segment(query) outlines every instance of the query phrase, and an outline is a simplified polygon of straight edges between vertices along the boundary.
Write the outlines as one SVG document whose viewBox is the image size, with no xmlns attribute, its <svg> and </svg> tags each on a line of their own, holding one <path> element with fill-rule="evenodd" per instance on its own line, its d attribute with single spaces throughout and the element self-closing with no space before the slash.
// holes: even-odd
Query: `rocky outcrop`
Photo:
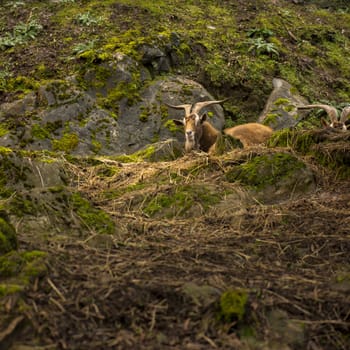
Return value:
<svg viewBox="0 0 350 350">
<path fill-rule="evenodd" d="M 183 132 L 171 122 L 172 118 L 183 118 L 182 112 L 168 110 L 164 103 L 190 103 L 197 101 L 214 99 L 204 87 L 193 81 L 182 77 L 170 76 L 152 79 L 148 70 L 130 58 L 122 55 L 116 55 L 114 62 L 101 63 L 86 71 L 79 79 L 55 80 L 39 88 L 36 94 L 32 93 L 17 101 L 2 105 L 0 109 L 0 125 L 2 125 L 0 136 L 0 145 L 14 149 L 58 151 L 75 155 L 116 155 L 133 153 L 153 143 L 175 138 L 183 142 Z M 213 124 L 220 129 L 224 126 L 224 114 L 221 106 L 213 106 L 206 109 L 211 112 Z"/>
</svg>

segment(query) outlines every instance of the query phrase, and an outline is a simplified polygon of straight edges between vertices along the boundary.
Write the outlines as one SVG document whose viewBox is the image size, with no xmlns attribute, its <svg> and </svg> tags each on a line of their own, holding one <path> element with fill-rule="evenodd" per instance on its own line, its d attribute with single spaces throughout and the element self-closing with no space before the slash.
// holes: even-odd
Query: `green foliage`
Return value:
<svg viewBox="0 0 350 350">
<path fill-rule="evenodd" d="M 251 38 L 252 38 L 260 37 L 266 39 L 274 35 L 274 33 L 272 30 L 265 28 L 252 28 L 247 31 L 247 36 Z"/>
<path fill-rule="evenodd" d="M 30 19 L 27 23 L 22 22 L 16 25 L 13 30 L 13 33 L 6 32 L 5 35 L 6 36 L 0 37 L 0 50 L 2 50 L 13 47 L 17 45 L 22 44 L 28 41 L 28 40 L 32 40 L 36 38 L 36 37 L 43 28 L 41 24 L 34 19 Z"/>
<path fill-rule="evenodd" d="M 84 43 L 79 43 L 74 46 L 72 50 L 73 55 L 74 55 L 79 58 L 87 58 L 87 52 L 91 52 L 95 47 L 95 45 L 96 41 L 92 40 L 91 41 Z M 90 62 L 93 62 L 93 60 L 90 60 Z M 95 56 L 94 57 L 95 59 Z"/>
<path fill-rule="evenodd" d="M 256 54 L 257 55 L 261 55 L 265 54 L 273 56 L 279 56 L 279 53 L 275 44 L 270 42 L 265 41 L 263 38 L 257 37 L 259 38 L 252 38 L 247 41 L 248 46 L 249 44 L 248 51 L 248 52 L 252 52 Z"/>
<path fill-rule="evenodd" d="M 87 26 L 91 26 L 100 24 L 103 20 L 103 18 L 101 17 L 97 17 L 93 16 L 89 11 L 87 12 L 78 14 L 75 20 L 80 25 Z"/>
</svg>

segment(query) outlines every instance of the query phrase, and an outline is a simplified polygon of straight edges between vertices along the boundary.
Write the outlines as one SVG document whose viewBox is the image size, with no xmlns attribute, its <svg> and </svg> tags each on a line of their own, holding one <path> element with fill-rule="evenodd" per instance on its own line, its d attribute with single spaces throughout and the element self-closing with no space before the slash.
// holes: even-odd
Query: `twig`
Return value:
<svg viewBox="0 0 350 350">
<path fill-rule="evenodd" d="M 64 296 L 58 289 L 51 280 L 49 277 L 47 280 L 49 284 L 51 287 L 62 300 L 62 301 L 66 301 L 66 298 Z"/>
<path fill-rule="evenodd" d="M 1 332 L 0 335 L 0 342 L 1 342 L 7 337 L 14 332 L 14 331 L 19 324 L 24 320 L 24 316 L 20 316 L 11 321 L 11 322 L 5 331 Z"/>
</svg>

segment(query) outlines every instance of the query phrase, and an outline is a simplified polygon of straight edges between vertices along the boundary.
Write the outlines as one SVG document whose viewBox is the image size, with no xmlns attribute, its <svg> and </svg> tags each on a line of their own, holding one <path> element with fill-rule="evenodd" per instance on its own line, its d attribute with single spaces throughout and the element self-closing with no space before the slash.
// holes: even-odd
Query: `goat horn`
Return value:
<svg viewBox="0 0 350 350">
<path fill-rule="evenodd" d="M 201 109 L 210 105 L 217 104 L 219 104 L 228 100 L 229 99 L 224 99 L 222 100 L 216 100 L 210 101 L 198 102 L 194 104 L 193 103 L 192 112 L 195 113 L 199 113 Z"/>
<path fill-rule="evenodd" d="M 333 123 L 337 122 L 338 118 L 338 113 L 336 108 L 332 106 L 321 104 L 309 104 L 311 105 L 297 106 L 298 109 L 302 109 L 317 108 L 325 110 L 331 121 L 331 123 Z"/>
<path fill-rule="evenodd" d="M 192 105 L 190 104 L 177 105 L 173 105 L 166 103 L 165 104 L 165 105 L 171 108 L 176 109 L 183 109 L 185 110 L 185 114 L 188 115 L 192 112 L 191 111 Z"/>
<path fill-rule="evenodd" d="M 350 106 L 348 106 L 344 108 L 343 109 L 341 113 L 340 120 L 341 123 L 345 124 L 345 123 L 348 118 L 350 114 Z"/>
</svg>

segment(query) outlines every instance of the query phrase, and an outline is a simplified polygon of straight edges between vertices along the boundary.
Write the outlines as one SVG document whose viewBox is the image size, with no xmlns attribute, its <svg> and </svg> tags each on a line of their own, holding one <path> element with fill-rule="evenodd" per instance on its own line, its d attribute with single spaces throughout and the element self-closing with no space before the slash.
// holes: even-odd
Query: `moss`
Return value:
<svg viewBox="0 0 350 350">
<path fill-rule="evenodd" d="M 99 153 L 102 148 L 102 144 L 96 140 L 94 139 L 91 140 L 92 151 L 97 154 L 98 153 Z"/>
<path fill-rule="evenodd" d="M 23 260 L 24 264 L 20 277 L 24 283 L 30 283 L 34 278 L 39 277 L 45 275 L 47 271 L 47 267 L 45 261 L 48 253 L 40 251 L 28 251 L 20 254 Z"/>
<path fill-rule="evenodd" d="M 126 99 L 129 106 L 131 106 L 135 103 L 141 100 L 140 94 L 141 84 L 135 75 L 135 80 L 131 82 L 124 81 L 119 83 L 116 87 L 108 91 L 108 93 L 106 97 L 99 98 L 98 101 L 101 106 L 107 109 L 110 109 L 118 114 L 118 104 L 122 99 Z"/>
<path fill-rule="evenodd" d="M 0 155 L 7 155 L 13 153 L 13 150 L 11 148 L 0 146 Z"/>
<path fill-rule="evenodd" d="M 277 125 L 279 115 L 276 113 L 268 113 L 265 118 L 263 122 L 264 125 L 271 126 Z"/>
<path fill-rule="evenodd" d="M 25 288 L 21 285 L 15 284 L 11 284 L 1 283 L 0 286 L 0 297 L 3 297 L 21 292 Z"/>
<path fill-rule="evenodd" d="M 24 94 L 26 94 L 32 91 L 34 91 L 38 89 L 40 85 L 40 83 L 29 77 L 21 76 L 16 76 L 18 77 L 10 78 L 8 81 L 6 87 L 6 91 L 11 92 L 21 92 Z"/>
<path fill-rule="evenodd" d="M 4 136 L 10 132 L 6 124 L 2 123 L 0 123 L 0 137 Z"/>
<path fill-rule="evenodd" d="M 165 193 L 158 193 L 144 205 L 143 212 L 147 215 L 153 217 L 165 217 L 170 218 L 176 216 L 182 216 L 191 215 L 190 211 L 196 204 L 201 206 L 204 210 L 217 203 L 221 200 L 221 195 L 218 193 L 211 190 L 207 187 L 203 185 L 180 185 L 170 189 Z"/>
<path fill-rule="evenodd" d="M 79 140 L 78 135 L 74 133 L 70 133 L 66 132 L 67 133 L 64 133 L 61 139 L 57 140 L 52 140 L 52 147 L 54 151 L 62 151 L 66 153 L 69 153 L 75 150 L 79 143 Z"/>
<path fill-rule="evenodd" d="M 16 231 L 14 227 L 10 223 L 6 213 L 4 211 L 0 211 L 0 254 L 4 254 L 12 250 L 17 249 L 17 242 Z"/>
<path fill-rule="evenodd" d="M 30 196 L 23 196 L 17 192 L 16 196 L 13 197 L 9 203 L 9 211 L 11 215 L 15 215 L 19 217 L 22 216 L 26 215 L 30 215 L 35 216 L 37 213 L 37 207 Z"/>
<path fill-rule="evenodd" d="M 98 233 L 105 234 L 111 234 L 115 232 L 115 225 L 110 216 L 104 211 L 99 209 L 92 206 L 89 201 L 81 197 L 80 193 L 74 193 L 71 197 L 70 201 L 73 209 L 77 214 L 85 225 L 90 229 Z"/>
<path fill-rule="evenodd" d="M 149 118 L 150 114 L 151 116 L 151 111 L 149 107 L 145 106 L 141 106 L 141 112 L 139 116 L 139 120 L 142 122 L 147 122 Z"/>
<path fill-rule="evenodd" d="M 225 292 L 221 295 L 220 300 L 218 316 L 219 319 L 225 322 L 229 322 L 240 321 L 242 320 L 246 312 L 246 307 L 248 299 L 248 295 L 246 291 L 239 289 L 229 290 Z"/>
<path fill-rule="evenodd" d="M 0 286 L 0 297 L 20 292 L 36 278 L 45 275 L 47 272 L 46 259 L 47 255 L 45 252 L 37 251 L 30 251 L 22 252 L 12 251 L 0 257 L 0 276 L 3 283 Z M 15 280 L 16 284 L 13 283 Z"/>
<path fill-rule="evenodd" d="M 256 157 L 244 164 L 234 167 L 225 174 L 227 181 L 232 182 L 239 181 L 244 184 L 258 189 L 262 189 L 269 185 L 271 185 L 284 178 L 287 177 L 296 170 L 305 168 L 305 164 L 300 161 L 295 157 L 288 153 L 276 153 Z"/>
<path fill-rule="evenodd" d="M 48 255 L 44 252 L 40 251 L 28 251 L 24 252 L 11 252 L 1 257 L 0 258 L 0 276 L 4 278 L 9 277 L 19 276 L 18 280 L 23 280 L 27 283 L 32 277 L 36 277 L 46 271 L 45 263 L 43 265 L 43 260 Z"/>
<path fill-rule="evenodd" d="M 37 124 L 34 124 L 32 127 L 31 131 L 32 137 L 41 140 L 48 139 L 50 136 L 50 131 L 44 128 Z"/>
<path fill-rule="evenodd" d="M 166 128 L 171 132 L 175 134 L 176 133 L 183 130 L 183 127 L 176 125 L 173 120 L 168 120 L 162 125 Z"/>
<path fill-rule="evenodd" d="M 155 151 L 155 147 L 151 145 L 151 146 L 136 152 L 132 154 L 126 155 L 122 155 L 113 157 L 114 160 L 119 161 L 125 163 L 140 162 L 151 159 Z"/>
</svg>

